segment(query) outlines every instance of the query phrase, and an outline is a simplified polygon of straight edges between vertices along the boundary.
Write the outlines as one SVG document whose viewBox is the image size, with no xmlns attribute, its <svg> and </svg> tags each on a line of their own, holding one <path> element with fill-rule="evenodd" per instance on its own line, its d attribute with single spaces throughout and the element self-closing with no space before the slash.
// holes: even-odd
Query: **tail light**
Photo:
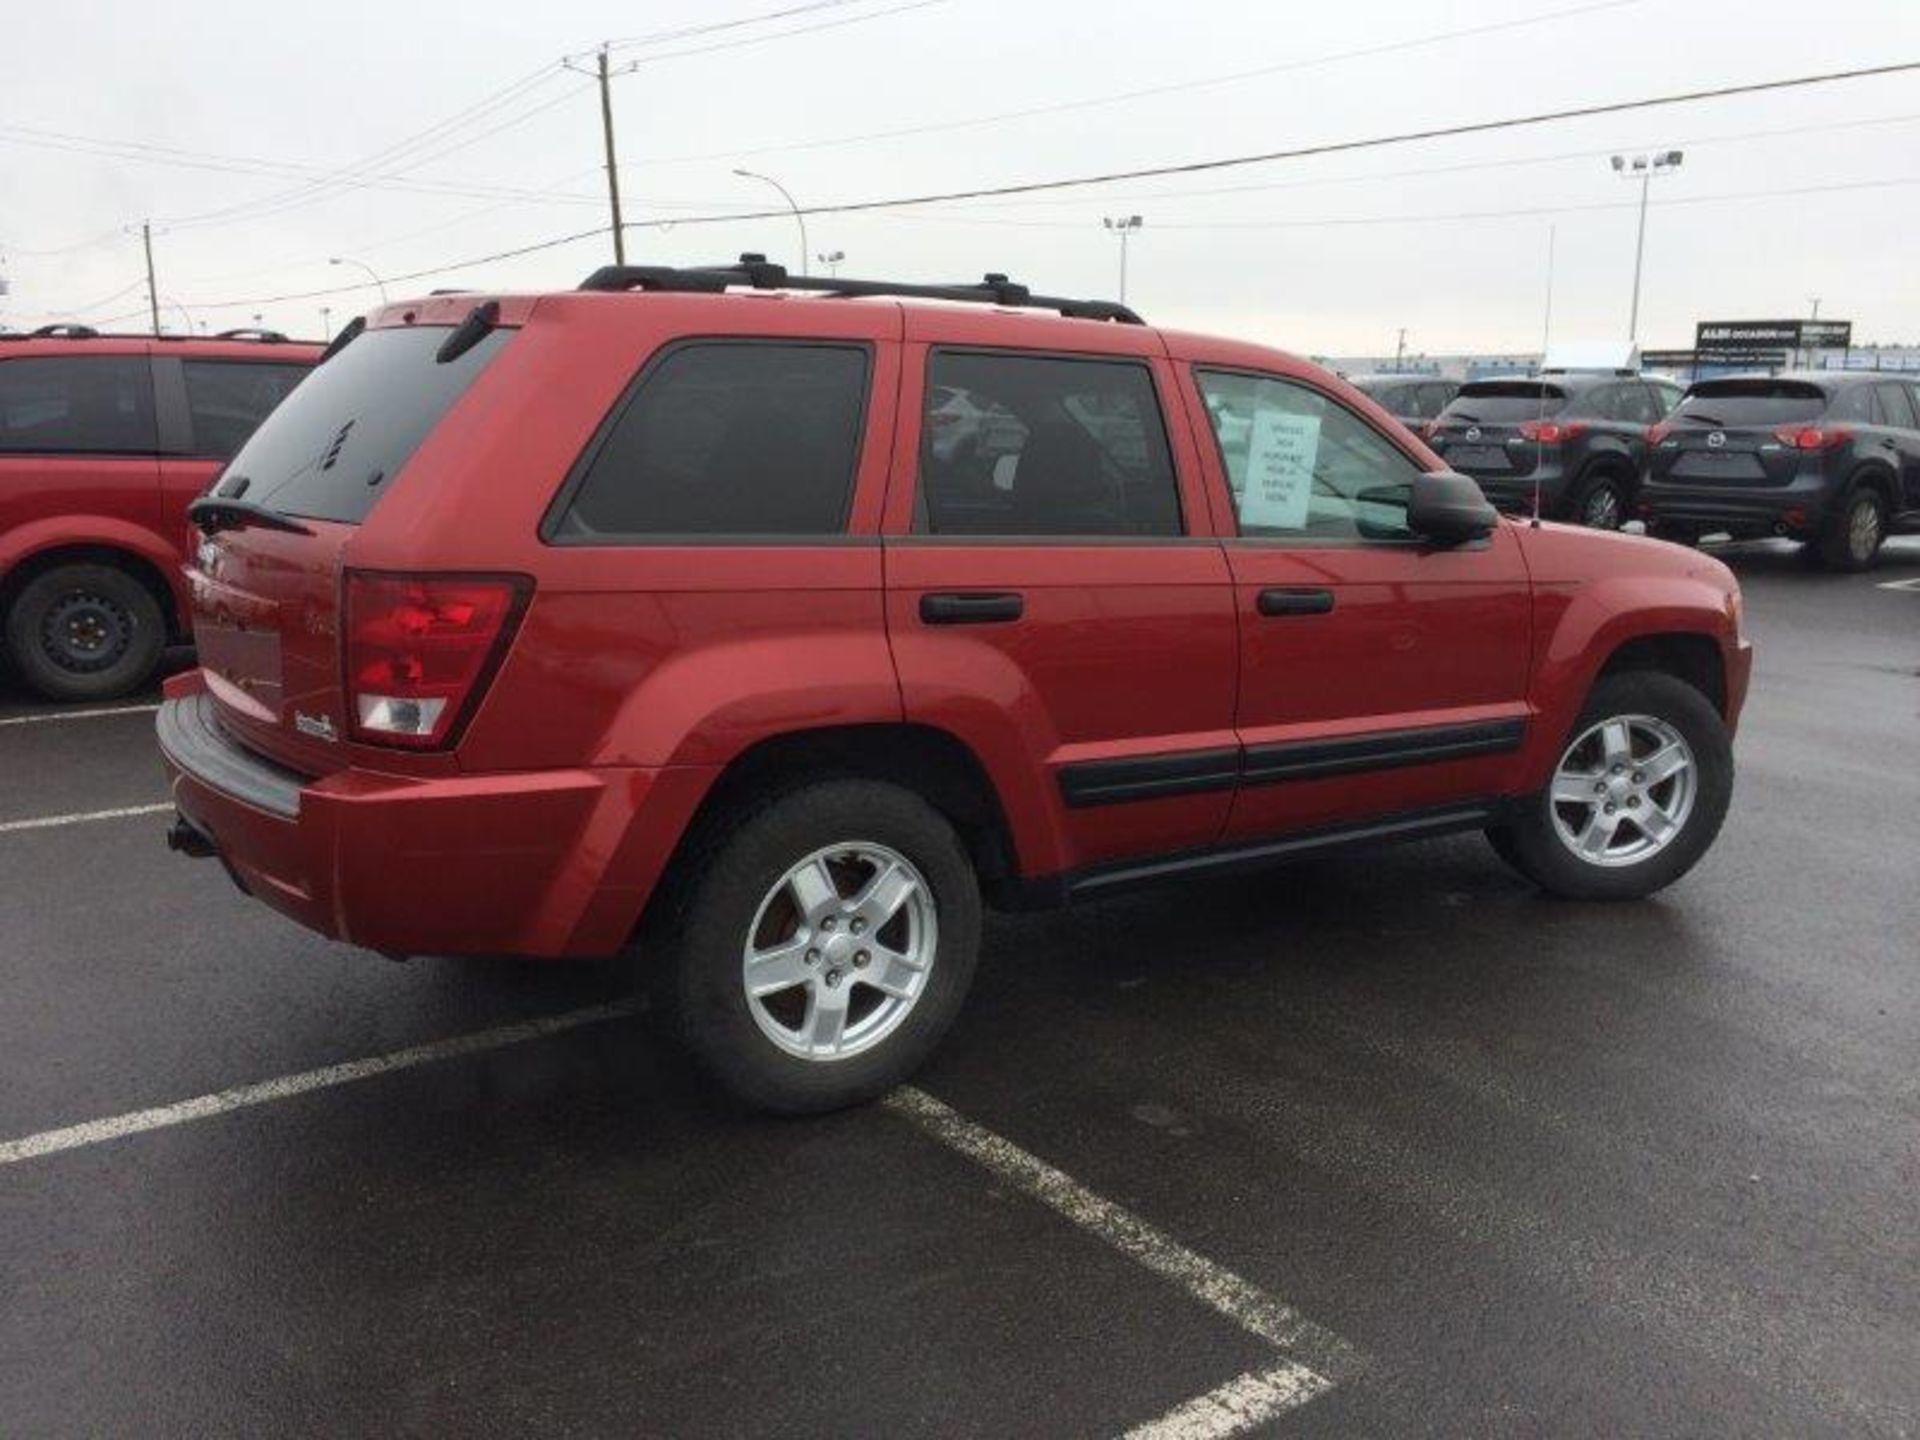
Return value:
<svg viewBox="0 0 1920 1440">
<path fill-rule="evenodd" d="M 1646 430 L 1646 440 L 1649 445 L 1657 445 L 1666 439 L 1672 432 L 1673 427 L 1670 423 L 1663 421 L 1655 424 Z"/>
<path fill-rule="evenodd" d="M 497 667 L 526 602 L 530 582 L 511 577 L 413 576 L 349 571 L 346 582 L 345 666 L 349 709 L 356 737 L 367 742 L 418 749 L 436 748 L 448 744 Z"/>
<path fill-rule="evenodd" d="M 1527 421 L 1519 425 L 1519 432 L 1524 439 L 1544 445 L 1554 445 L 1577 438 L 1588 430 L 1588 426 L 1582 422 Z"/>
<path fill-rule="evenodd" d="M 1783 445 L 1802 451 L 1817 451 L 1841 447 L 1852 440 L 1852 432 L 1843 428 L 1824 428 L 1812 426 L 1788 426 L 1777 427 L 1772 434 Z"/>
</svg>

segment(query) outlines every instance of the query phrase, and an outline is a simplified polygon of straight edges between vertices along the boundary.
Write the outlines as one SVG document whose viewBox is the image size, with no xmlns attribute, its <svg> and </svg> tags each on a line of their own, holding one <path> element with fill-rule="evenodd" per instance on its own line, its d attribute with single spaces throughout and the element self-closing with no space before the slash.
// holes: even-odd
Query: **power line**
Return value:
<svg viewBox="0 0 1920 1440">
<path fill-rule="evenodd" d="M 767 43 L 848 26 L 945 3 L 949 0 L 905 0 L 905 2 L 857 15 L 799 26 L 794 26 L 768 34 L 741 37 L 696 47 L 673 50 L 664 54 L 646 55 L 628 62 L 628 68 Z"/>
<path fill-rule="evenodd" d="M 749 156 L 789 153 L 948 132 L 1125 103 L 1204 88 L 1226 85 L 1283 73 L 1332 65 L 1515 29 L 1557 22 L 1589 13 L 1642 3 L 1646 0 L 1594 0 L 1590 3 L 1529 17 L 1437 32 L 1404 40 L 1132 90 L 954 120 L 810 140 L 763 145 L 647 159 L 630 168 L 713 161 Z"/>
<path fill-rule="evenodd" d="M 640 36 L 615 38 L 606 42 L 608 48 L 621 49 L 661 43 L 760 24 L 826 10 L 845 8 L 868 0 L 811 0 L 811 3 L 791 5 L 781 9 L 728 20 L 655 32 Z"/>
</svg>

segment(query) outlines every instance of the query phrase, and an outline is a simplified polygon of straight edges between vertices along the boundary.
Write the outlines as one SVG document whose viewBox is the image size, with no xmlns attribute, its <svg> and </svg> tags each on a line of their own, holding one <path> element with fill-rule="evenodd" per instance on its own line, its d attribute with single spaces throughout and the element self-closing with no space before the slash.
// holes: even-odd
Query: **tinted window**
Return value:
<svg viewBox="0 0 1920 1440">
<path fill-rule="evenodd" d="M 1673 409 L 1680 399 L 1682 392 L 1679 386 L 1655 381 L 1651 387 L 1655 404 L 1657 405 L 1660 415 L 1664 416 Z"/>
<path fill-rule="evenodd" d="M 1874 401 L 1873 387 L 1866 385 L 1858 385 L 1842 389 L 1835 396 L 1825 418 L 1831 421 L 1848 421 L 1865 424 L 1881 424 L 1878 408 Z"/>
<path fill-rule="evenodd" d="M 1203 371 L 1196 374 L 1228 476 L 1241 535 L 1342 539 L 1409 539 L 1406 514 L 1418 466 L 1359 418 L 1310 388 L 1277 379 Z"/>
<path fill-rule="evenodd" d="M 1877 387 L 1882 423 L 1901 428 L 1916 429 L 1916 417 L 1906 387 L 1896 384 L 1887 384 Z"/>
<path fill-rule="evenodd" d="M 1422 398 L 1420 413 L 1423 417 L 1436 417 L 1442 412 L 1453 396 L 1453 387 L 1445 384 L 1428 384 L 1420 387 Z"/>
<path fill-rule="evenodd" d="M 1528 381 L 1488 381 L 1465 384 L 1445 411 L 1447 418 L 1465 423 L 1487 423 L 1512 424 L 1557 413 L 1566 403 L 1566 392 L 1557 386 Z"/>
<path fill-rule="evenodd" d="M 608 539 L 692 535 L 829 535 L 843 531 L 853 487 L 867 384 L 868 356 L 863 347 L 770 342 L 698 342 L 677 347 L 649 367 L 588 460 L 586 472 L 555 532 L 557 539 Z"/>
<path fill-rule="evenodd" d="M 434 426 L 511 336 L 512 330 L 496 329 L 448 364 L 437 363 L 434 354 L 450 333 L 448 326 L 369 329 L 308 375 L 292 394 L 254 432 L 230 463 L 218 489 L 293 516 L 351 523 L 362 521 Z"/>
<path fill-rule="evenodd" d="M 1182 530 L 1176 484 L 1157 396 L 1148 369 L 1139 363 L 941 351 L 931 356 L 921 449 L 917 528 L 926 533 L 1011 536 L 1078 536 L 1173 535 Z"/>
<path fill-rule="evenodd" d="M 1653 388 L 1639 383 L 1620 387 L 1620 398 L 1618 402 L 1619 418 L 1632 423 L 1650 425 L 1658 421 L 1664 412 L 1657 400 Z"/>
<path fill-rule="evenodd" d="M 283 400 L 305 374 L 307 366 L 250 362 L 222 362 L 185 360 L 183 367 L 193 431 L 193 453 L 223 459 L 235 454 L 259 423 Z"/>
<path fill-rule="evenodd" d="M 1818 387 L 1804 382 L 1754 379 L 1701 382 L 1688 391 L 1672 417 L 1676 420 L 1717 427 L 1761 427 L 1804 422 L 1817 418 L 1825 407 L 1825 397 Z"/>
<path fill-rule="evenodd" d="M 145 357 L 79 356 L 11 359 L 0 363 L 0 451 L 51 453 L 152 453 L 156 448 L 151 373 Z"/>
</svg>

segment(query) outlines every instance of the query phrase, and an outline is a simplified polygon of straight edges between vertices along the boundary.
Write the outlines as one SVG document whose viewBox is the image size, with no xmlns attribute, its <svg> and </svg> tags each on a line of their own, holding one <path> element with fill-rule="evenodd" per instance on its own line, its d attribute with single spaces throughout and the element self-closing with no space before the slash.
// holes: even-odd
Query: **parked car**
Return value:
<svg viewBox="0 0 1920 1440">
<path fill-rule="evenodd" d="M 1782 534 L 1803 542 L 1808 561 L 1836 569 L 1861 570 L 1871 566 L 1887 534 L 1920 531 L 1920 384 L 1874 372 L 1814 372 L 1708 380 L 1691 387 L 1672 416 L 1650 432 L 1651 460 L 1638 508 L 1656 534 L 1689 543 L 1716 531 L 1742 537 Z"/>
<path fill-rule="evenodd" d="M 191 575 L 202 668 L 171 679 L 156 723 L 178 813 L 169 841 L 191 855 L 217 855 L 246 892 L 319 933 L 389 953 L 591 957 L 631 950 L 675 1031 L 725 1086 L 771 1109 L 817 1110 L 874 1096 L 916 1067 L 955 1017 L 973 972 L 983 905 L 1054 905 L 1356 845 L 1482 829 L 1520 872 L 1561 896 L 1642 897 L 1682 876 L 1709 847 L 1726 811 L 1750 660 L 1734 578 L 1710 557 L 1641 539 L 1508 523 L 1381 408 L 1318 367 L 1258 345 L 1153 330 L 1117 304 L 1038 297 L 997 277 L 976 288 L 797 279 L 752 257 L 723 269 L 611 267 L 573 293 L 428 299 L 385 308 L 267 419 L 193 515 L 205 534 Z M 957 390 L 1019 421 L 1002 488 L 942 452 L 930 416 Z"/>
<path fill-rule="evenodd" d="M 1495 505 L 1510 513 L 1532 513 L 1537 500 L 1542 515 L 1600 529 L 1616 529 L 1630 516 L 1645 458 L 1647 430 L 1667 413 L 1680 390 L 1669 381 L 1629 375 L 1568 373 L 1529 378 L 1469 381 L 1425 432 L 1429 444 L 1457 470 L 1475 476 Z"/>
<path fill-rule="evenodd" d="M 30 687 L 49 698 L 81 702 L 123 695 L 148 681 L 168 640 L 186 639 L 190 606 L 183 571 L 190 534 L 185 508 L 318 358 L 320 346 L 293 343 L 267 331 L 232 331 L 213 338 L 102 335 L 86 327 L 63 324 L 20 336 L 0 336 L 0 623 L 15 670 Z"/>
<path fill-rule="evenodd" d="M 1349 383 L 1373 399 L 1403 424 L 1417 431 L 1441 414 L 1460 389 L 1460 382 L 1435 376 L 1416 376 L 1389 373 L 1348 377 Z"/>
</svg>

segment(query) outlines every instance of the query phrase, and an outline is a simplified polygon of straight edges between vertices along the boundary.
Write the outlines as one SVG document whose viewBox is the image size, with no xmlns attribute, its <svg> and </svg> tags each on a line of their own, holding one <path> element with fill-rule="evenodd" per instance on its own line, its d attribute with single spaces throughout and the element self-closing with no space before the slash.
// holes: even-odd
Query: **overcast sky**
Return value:
<svg viewBox="0 0 1920 1440">
<path fill-rule="evenodd" d="M 628 221 L 676 223 L 631 231 L 629 260 L 691 264 L 756 249 L 797 268 L 801 248 L 791 216 L 689 223 L 781 204 L 773 188 L 731 171 L 765 170 L 808 206 L 1053 179 L 1345 141 L 1767 79 L 1920 60 L 1920 0 L 1500 0 L 1170 4 L 1117 0 L 749 0 L 550 4 L 5 2 L 0 123 L 0 321 L 20 328 L 62 318 L 145 326 L 139 221 L 151 216 L 164 324 L 267 325 L 311 335 L 374 303 L 365 274 L 327 261 L 349 256 L 388 276 L 433 271 L 392 288 L 566 288 L 612 255 L 605 234 L 506 260 L 460 263 L 606 224 L 596 87 L 560 64 L 615 39 L 615 115 Z M 845 274 L 921 280 L 966 279 L 994 269 L 1057 293 L 1113 296 L 1119 256 L 1102 216 L 1139 213 L 1127 298 L 1151 319 L 1324 354 L 1390 353 L 1404 325 L 1410 352 L 1534 348 L 1542 334 L 1554 233 L 1553 335 L 1561 340 L 1625 338 L 1639 190 L 1610 172 L 1609 153 L 1682 148 L 1684 165 L 1651 186 L 1640 336 L 1646 346 L 1690 345 L 1695 320 L 1820 314 L 1855 320 L 1858 341 L 1920 341 L 1920 72 L 1154 180 L 807 220 L 811 251 L 845 251 Z M 783 19 L 713 29 L 783 9 Z"/>
</svg>

